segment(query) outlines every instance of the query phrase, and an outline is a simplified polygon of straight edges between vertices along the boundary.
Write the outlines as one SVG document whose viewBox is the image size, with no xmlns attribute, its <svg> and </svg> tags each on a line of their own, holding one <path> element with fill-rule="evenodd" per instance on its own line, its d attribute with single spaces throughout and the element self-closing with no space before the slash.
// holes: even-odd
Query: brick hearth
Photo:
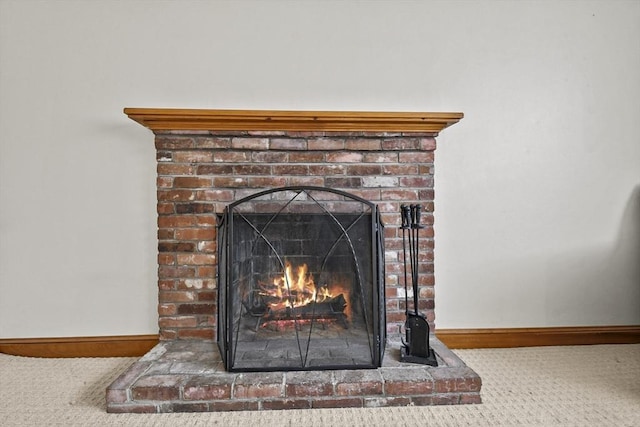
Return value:
<svg viewBox="0 0 640 427">
<path fill-rule="evenodd" d="M 159 332 L 162 342 L 111 385 L 107 393 L 108 410 L 116 412 L 144 412 L 361 406 L 419 405 L 442 403 L 476 403 L 480 401 L 480 378 L 438 341 L 435 348 L 442 365 L 436 368 L 398 363 L 395 353 L 399 348 L 399 343 L 389 343 L 383 369 L 363 371 L 344 371 L 232 374 L 221 371 L 219 355 L 214 343 L 216 327 L 216 214 L 233 201 L 266 189 L 289 186 L 317 186 L 343 190 L 378 204 L 385 225 L 386 311 L 387 329 L 391 339 L 398 336 L 398 328 L 404 321 L 405 301 L 399 207 L 403 204 L 420 203 L 424 208 L 423 219 L 427 226 L 421 235 L 420 268 L 420 308 L 434 329 L 434 271 L 433 266 L 434 154 L 438 132 L 463 117 L 458 113 L 352 113 L 126 109 L 128 116 L 154 131 L 157 152 Z"/>
<path fill-rule="evenodd" d="M 481 378 L 438 340 L 433 337 L 432 342 L 440 367 L 399 363 L 399 345 L 389 345 L 382 368 L 363 370 L 229 373 L 225 371 L 215 344 L 210 341 L 177 340 L 162 342 L 120 376 L 107 390 L 108 412 L 139 412 L 150 413 L 322 408 L 349 407 L 373 407 L 480 403 Z"/>
</svg>

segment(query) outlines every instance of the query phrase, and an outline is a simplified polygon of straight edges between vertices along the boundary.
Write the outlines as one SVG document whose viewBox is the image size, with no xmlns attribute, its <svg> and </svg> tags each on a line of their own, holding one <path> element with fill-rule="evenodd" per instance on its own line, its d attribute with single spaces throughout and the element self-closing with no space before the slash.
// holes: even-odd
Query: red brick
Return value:
<svg viewBox="0 0 640 427">
<path fill-rule="evenodd" d="M 160 317 L 158 323 L 161 328 L 173 328 L 194 327 L 197 325 L 197 321 L 195 317 L 191 316 L 178 316 L 174 317 Z"/>
<path fill-rule="evenodd" d="M 160 265 L 158 269 L 158 277 L 164 279 L 168 278 L 189 277 L 195 277 L 195 269 L 190 267 L 180 266 L 168 266 Z"/>
<path fill-rule="evenodd" d="M 252 153 L 251 158 L 252 162 L 263 163 L 287 163 L 290 153 L 282 152 L 272 152 L 267 151 L 263 152 L 256 152 Z"/>
<path fill-rule="evenodd" d="M 173 188 L 207 188 L 211 187 L 212 183 L 212 178 L 190 177 L 175 177 L 173 181 Z"/>
<path fill-rule="evenodd" d="M 269 165 L 256 165 L 253 164 L 249 165 L 239 165 L 233 166 L 233 174 L 238 175 L 270 175 L 272 172 L 272 167 Z"/>
<path fill-rule="evenodd" d="M 382 200 L 386 200 L 402 202 L 408 203 L 415 202 L 418 198 L 418 191 L 414 190 L 406 189 L 381 189 L 381 196 Z"/>
<path fill-rule="evenodd" d="M 285 185 L 292 186 L 317 186 L 324 187 L 324 178 L 320 177 L 298 176 L 291 176 L 287 178 L 287 184 Z"/>
<path fill-rule="evenodd" d="M 346 141 L 345 148 L 349 150 L 353 150 L 362 151 L 364 150 L 369 151 L 379 151 L 381 148 L 381 141 L 378 139 L 348 139 Z"/>
<path fill-rule="evenodd" d="M 238 138 L 232 138 L 231 143 L 231 147 L 234 149 L 243 149 L 260 150 L 264 150 L 268 149 L 269 145 L 269 138 Z"/>
<path fill-rule="evenodd" d="M 320 396 L 329 396 L 333 395 L 333 387 L 331 383 L 311 383 L 309 384 L 286 384 L 286 395 L 289 397 Z"/>
<path fill-rule="evenodd" d="M 232 381 L 227 378 L 231 375 L 225 375 L 221 377 L 211 376 L 199 376 L 192 379 L 184 386 L 183 392 L 184 400 L 205 400 L 230 399 L 231 395 L 231 385 Z"/>
<path fill-rule="evenodd" d="M 240 188 L 248 186 L 248 177 L 215 177 L 213 180 L 213 186 L 219 188 Z"/>
<path fill-rule="evenodd" d="M 193 203 L 176 203 L 175 210 L 177 214 L 188 214 L 209 213 L 213 213 L 214 209 L 214 205 L 210 203 L 203 203 L 195 202 Z"/>
<path fill-rule="evenodd" d="M 355 188 L 357 189 L 350 189 L 350 193 L 370 201 L 375 202 L 381 201 L 381 189 L 367 189 L 359 188 L 361 189 Z"/>
<path fill-rule="evenodd" d="M 343 175 L 346 170 L 346 166 L 338 164 L 323 164 L 321 165 L 309 165 L 309 174 L 312 175 L 320 176 Z"/>
<path fill-rule="evenodd" d="M 181 315 L 192 314 L 210 314 L 216 312 L 216 306 L 212 304 L 207 304 L 198 303 L 194 304 L 178 304 L 176 313 Z M 194 326 L 193 324 L 188 326 Z"/>
<path fill-rule="evenodd" d="M 398 177 L 392 176 L 366 176 L 362 178 L 362 185 L 365 187 L 398 187 Z"/>
<path fill-rule="evenodd" d="M 188 302 L 195 301 L 197 297 L 195 291 L 159 291 L 159 303 L 184 302 Z"/>
<path fill-rule="evenodd" d="M 276 138 L 272 138 L 268 147 L 272 150 L 307 150 L 307 143 L 306 139 L 294 139 Z"/>
<path fill-rule="evenodd" d="M 191 190 L 161 190 L 157 191 L 157 201 L 190 201 L 195 200 L 195 192 Z"/>
<path fill-rule="evenodd" d="M 216 259 L 216 255 L 212 254 L 178 254 L 177 259 L 177 263 L 180 265 L 213 265 Z"/>
<path fill-rule="evenodd" d="M 195 140 L 195 144 L 196 148 L 211 149 L 227 149 L 231 147 L 231 139 L 223 137 L 200 137 Z"/>
<path fill-rule="evenodd" d="M 417 175 L 420 169 L 418 165 L 412 164 L 401 164 L 397 165 L 382 165 L 382 173 L 385 175 Z"/>
<path fill-rule="evenodd" d="M 383 386 L 382 377 L 377 370 L 368 370 L 364 371 L 360 370 L 355 370 L 351 371 L 339 371 L 335 372 L 336 387 L 336 395 L 349 396 L 378 395 L 383 393 Z"/>
<path fill-rule="evenodd" d="M 285 175 L 308 175 L 309 169 L 307 165 L 297 165 L 290 164 L 286 165 L 277 165 L 272 167 L 273 174 L 278 176 Z"/>
<path fill-rule="evenodd" d="M 250 161 L 251 157 L 251 152 L 229 151 L 216 151 L 213 156 L 213 162 L 220 163 L 231 163 L 246 162 Z"/>
<path fill-rule="evenodd" d="M 210 287 L 210 283 L 212 280 L 203 279 L 199 278 L 191 278 L 189 279 L 181 279 L 177 280 L 177 290 L 193 289 L 198 290 L 204 289 Z"/>
<path fill-rule="evenodd" d="M 202 339 L 211 340 L 215 338 L 214 329 L 209 328 L 207 329 L 180 329 L 178 332 L 178 338 L 183 339 Z"/>
<path fill-rule="evenodd" d="M 248 182 L 247 187 L 252 188 L 272 188 L 281 187 L 286 185 L 286 179 L 283 177 L 272 176 L 268 177 L 251 177 Z"/>
<path fill-rule="evenodd" d="M 156 158 L 157 162 L 172 162 L 173 160 L 173 153 L 170 151 L 157 151 L 156 154 Z"/>
<path fill-rule="evenodd" d="M 237 399 L 284 397 L 283 388 L 283 374 L 279 372 L 268 372 L 264 373 L 248 373 L 239 375 L 236 379 L 234 386 L 234 392 L 233 397 Z"/>
<path fill-rule="evenodd" d="M 474 393 L 461 393 L 460 396 L 459 403 L 462 404 L 481 404 L 482 402 L 481 396 L 478 392 L 478 394 Z"/>
<path fill-rule="evenodd" d="M 362 407 L 364 406 L 364 402 L 362 397 L 345 397 L 341 398 L 314 399 L 312 399 L 312 408 L 341 408 Z"/>
<path fill-rule="evenodd" d="M 369 163 L 397 163 L 398 159 L 398 153 L 375 152 L 373 153 L 365 153 L 363 161 Z"/>
<path fill-rule="evenodd" d="M 127 390 L 121 389 L 107 389 L 106 394 L 106 401 L 109 403 L 123 403 L 128 401 Z"/>
<path fill-rule="evenodd" d="M 274 400 L 266 400 L 261 402 L 262 409 L 269 410 L 299 409 L 306 409 L 311 408 L 311 401 L 306 399 L 278 399 Z"/>
<path fill-rule="evenodd" d="M 432 151 L 436 149 L 436 139 L 433 137 L 426 137 L 428 138 L 423 138 L 419 140 L 419 148 L 422 150 L 430 150 Z"/>
<path fill-rule="evenodd" d="M 361 187 L 362 183 L 362 179 L 359 177 L 326 177 L 325 182 L 328 187 L 337 188 L 354 188 Z"/>
<path fill-rule="evenodd" d="M 176 340 L 178 337 L 177 331 L 174 330 L 160 329 L 159 334 L 159 338 L 161 341 L 165 341 Z"/>
<path fill-rule="evenodd" d="M 420 175 L 433 175 L 434 171 L 434 170 L 433 166 L 429 166 L 424 164 L 419 164 L 421 165 L 418 165 Z"/>
<path fill-rule="evenodd" d="M 204 165 L 200 165 L 196 168 L 199 175 L 228 175 L 233 173 L 233 166 L 228 164 L 208 164 Z"/>
<path fill-rule="evenodd" d="M 158 260 L 158 264 L 161 265 L 171 265 L 175 264 L 176 260 L 176 256 L 174 254 L 168 253 L 159 253 L 157 258 Z"/>
<path fill-rule="evenodd" d="M 175 213 L 175 205 L 172 203 L 163 202 L 159 202 L 157 205 L 157 213 L 160 215 L 169 215 Z"/>
<path fill-rule="evenodd" d="M 210 228 L 194 228 L 192 229 L 184 229 L 176 230 L 175 234 L 176 240 L 213 240 L 215 237 L 215 230 Z"/>
<path fill-rule="evenodd" d="M 331 138 L 319 138 L 315 139 L 308 139 L 308 150 L 340 150 L 344 149 L 345 145 L 345 140 L 341 139 Z"/>
<path fill-rule="evenodd" d="M 387 317 L 386 315 L 387 322 L 403 322 L 407 319 L 405 319 L 406 316 L 404 312 L 399 312 L 395 313 L 391 312 L 387 312 Z"/>
<path fill-rule="evenodd" d="M 433 177 L 424 177 L 416 176 L 414 177 L 400 177 L 400 186 L 403 187 L 421 187 L 421 188 L 433 186 Z"/>
<path fill-rule="evenodd" d="M 205 150 L 201 151 L 177 151 L 173 153 L 173 161 L 176 163 L 209 163 L 213 161 L 213 152 Z"/>
<path fill-rule="evenodd" d="M 304 151 L 306 152 L 293 152 L 289 153 L 289 163 L 316 163 L 325 161 L 325 156 L 324 152 Z"/>
<path fill-rule="evenodd" d="M 155 139 L 155 146 L 157 150 L 166 150 L 187 149 L 195 147 L 195 141 L 193 138 L 177 137 L 157 136 Z"/>
<path fill-rule="evenodd" d="M 433 163 L 434 159 L 434 152 L 399 152 L 399 163 Z"/>
<path fill-rule="evenodd" d="M 383 140 L 381 145 L 383 150 L 414 150 L 419 149 L 420 145 L 418 140 L 414 138 L 394 138 Z"/>
<path fill-rule="evenodd" d="M 198 242 L 197 247 L 198 251 L 205 253 L 216 253 L 217 249 L 217 242 L 215 241 L 205 241 L 203 242 Z"/>
<path fill-rule="evenodd" d="M 234 190 L 222 190 L 210 189 L 208 190 L 200 190 L 196 192 L 196 200 L 201 201 L 226 202 L 231 202 L 235 200 L 234 194 Z"/>
<path fill-rule="evenodd" d="M 168 175 L 193 175 L 195 171 L 195 167 L 191 165 L 187 164 L 160 163 L 157 166 L 157 172 L 159 176 Z"/>
<path fill-rule="evenodd" d="M 362 162 L 363 158 L 363 154 L 359 153 L 349 152 L 339 152 L 337 153 L 327 153 L 326 157 L 328 162 L 333 163 L 357 163 Z"/>
<path fill-rule="evenodd" d="M 196 277 L 205 278 L 211 277 L 215 277 L 216 271 L 216 267 L 212 266 L 197 266 L 196 269 Z"/>
<path fill-rule="evenodd" d="M 196 217 L 192 216 L 162 216 L 158 218 L 157 222 L 159 228 L 179 228 L 190 227 L 196 225 Z"/>
<path fill-rule="evenodd" d="M 159 316 L 170 316 L 176 314 L 176 305 L 174 304 L 168 303 L 164 303 L 162 304 L 158 304 L 158 309 L 157 309 Z"/>
<path fill-rule="evenodd" d="M 368 165 L 351 165 L 347 166 L 346 175 L 355 175 L 359 176 L 366 175 L 380 175 L 382 172 L 382 167 L 379 165 Z"/>
<path fill-rule="evenodd" d="M 196 248 L 196 244 L 192 242 L 159 242 L 158 247 L 159 252 L 193 252 Z"/>
<path fill-rule="evenodd" d="M 173 185 L 173 177 L 172 177 L 161 176 L 157 177 L 156 182 L 157 188 L 171 188 Z"/>
<path fill-rule="evenodd" d="M 175 290 L 175 281 L 171 279 L 167 280 L 158 280 L 158 286 L 159 290 Z"/>
<path fill-rule="evenodd" d="M 425 368 L 407 368 L 403 369 L 391 368 L 382 372 L 385 381 L 384 388 L 385 395 L 397 395 L 402 396 L 432 394 L 434 389 L 434 383 L 432 378 Z"/>
<path fill-rule="evenodd" d="M 431 399 L 431 405 L 452 405 L 459 404 L 460 399 L 460 395 L 456 393 L 450 394 L 434 394 Z"/>
<path fill-rule="evenodd" d="M 179 398 L 179 392 L 181 377 L 170 375 L 155 375 L 153 376 L 145 376 L 138 380 L 133 386 L 131 391 L 132 399 L 137 401 L 142 400 L 157 400 L 162 401 L 175 400 Z"/>
</svg>

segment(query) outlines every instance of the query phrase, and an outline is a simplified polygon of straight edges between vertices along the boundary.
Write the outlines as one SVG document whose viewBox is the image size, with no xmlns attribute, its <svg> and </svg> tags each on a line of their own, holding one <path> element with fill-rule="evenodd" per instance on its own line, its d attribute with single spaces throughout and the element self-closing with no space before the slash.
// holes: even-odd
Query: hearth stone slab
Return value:
<svg viewBox="0 0 640 427">
<path fill-rule="evenodd" d="M 430 342 L 436 354 L 439 366 L 435 367 L 400 362 L 400 342 L 388 343 L 382 367 L 377 369 L 351 370 L 230 373 L 224 370 L 217 346 L 213 341 L 169 341 L 161 342 L 124 372 L 106 389 L 107 413 L 122 413 L 217 412 L 223 411 L 355 407 L 417 406 L 481 403 L 481 378 L 433 335 Z"/>
</svg>

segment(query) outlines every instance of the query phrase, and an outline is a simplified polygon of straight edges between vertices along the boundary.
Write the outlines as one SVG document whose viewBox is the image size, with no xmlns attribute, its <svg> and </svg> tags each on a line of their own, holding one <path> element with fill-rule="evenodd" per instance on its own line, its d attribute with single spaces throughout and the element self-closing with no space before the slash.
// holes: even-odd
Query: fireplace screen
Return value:
<svg viewBox="0 0 640 427">
<path fill-rule="evenodd" d="M 288 187 L 261 192 L 235 202 L 227 207 L 219 219 L 218 242 L 218 343 L 227 371 L 265 371 L 375 368 L 381 364 L 385 340 L 384 266 L 383 228 L 376 205 L 358 197 L 338 190 L 315 187 Z"/>
</svg>

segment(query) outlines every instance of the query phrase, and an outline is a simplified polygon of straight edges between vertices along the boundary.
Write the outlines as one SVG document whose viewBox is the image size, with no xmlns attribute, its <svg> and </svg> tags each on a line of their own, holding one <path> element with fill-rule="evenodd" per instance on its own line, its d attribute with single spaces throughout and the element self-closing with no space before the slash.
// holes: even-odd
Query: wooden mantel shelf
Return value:
<svg viewBox="0 0 640 427">
<path fill-rule="evenodd" d="M 463 117 L 463 113 L 439 112 L 365 112 L 313 111 L 242 110 L 175 109 L 138 108 L 125 108 L 124 112 L 133 120 L 155 132 L 174 130 L 192 130 L 231 131 L 235 130 L 256 131 L 357 131 L 388 132 L 424 132 L 437 134 L 443 129 L 456 123 Z"/>
</svg>

